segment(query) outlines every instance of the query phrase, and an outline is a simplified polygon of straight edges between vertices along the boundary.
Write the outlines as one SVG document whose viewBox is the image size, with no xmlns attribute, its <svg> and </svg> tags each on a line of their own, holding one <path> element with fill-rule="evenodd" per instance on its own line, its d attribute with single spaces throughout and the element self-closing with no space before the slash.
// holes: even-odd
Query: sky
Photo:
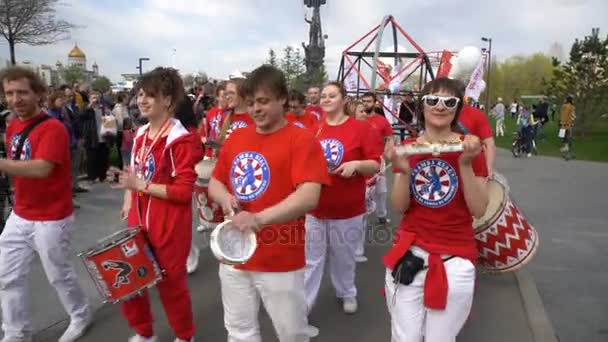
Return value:
<svg viewBox="0 0 608 342">
<path fill-rule="evenodd" d="M 308 26 L 304 21 L 304 15 L 312 13 L 303 6 L 302 0 L 63 0 L 58 8 L 58 17 L 68 20 L 79 27 L 72 31 L 69 39 L 52 45 L 35 47 L 18 44 L 16 51 L 18 60 L 41 64 L 67 63 L 67 54 L 75 43 L 86 53 L 88 68 L 94 62 L 98 63 L 101 75 L 106 75 L 114 82 L 122 80 L 121 73 L 137 73 L 138 58 L 146 57 L 151 59 L 144 63 L 144 71 L 160 65 L 165 66 L 174 65 L 183 73 L 202 71 L 215 78 L 226 78 L 232 70 L 250 71 L 267 59 L 269 49 L 282 50 L 288 45 L 301 48 L 301 44 L 308 41 Z M 325 61 L 329 76 L 333 78 L 337 73 L 342 51 L 381 22 L 385 15 L 391 14 L 410 36 L 426 51 L 436 51 L 446 49 L 457 51 L 466 46 L 487 46 L 479 39 L 483 36 L 493 38 L 493 55 L 500 59 L 515 55 L 525 55 L 541 52 L 547 53 L 554 42 L 561 44 L 566 55 L 575 38 L 582 38 L 590 33 L 592 27 L 599 27 L 601 36 L 608 34 L 608 0 L 328 0 L 321 10 L 324 35 L 328 35 Z M 3 40 L 0 44 L 0 58 L 9 59 L 8 45 Z M 399 41 L 408 50 L 412 50 L 404 39 Z M 387 47 L 392 46 L 387 37 L 382 44 Z"/>
</svg>

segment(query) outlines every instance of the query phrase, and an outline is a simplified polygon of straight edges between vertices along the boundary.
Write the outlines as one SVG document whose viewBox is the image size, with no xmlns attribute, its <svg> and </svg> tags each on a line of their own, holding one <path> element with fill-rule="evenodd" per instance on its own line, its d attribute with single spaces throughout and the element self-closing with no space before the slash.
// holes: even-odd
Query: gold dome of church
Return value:
<svg viewBox="0 0 608 342">
<path fill-rule="evenodd" d="M 75 47 L 69 52 L 68 57 L 79 58 L 84 58 L 86 57 L 84 52 L 81 49 L 80 50 L 76 44 Z"/>
</svg>

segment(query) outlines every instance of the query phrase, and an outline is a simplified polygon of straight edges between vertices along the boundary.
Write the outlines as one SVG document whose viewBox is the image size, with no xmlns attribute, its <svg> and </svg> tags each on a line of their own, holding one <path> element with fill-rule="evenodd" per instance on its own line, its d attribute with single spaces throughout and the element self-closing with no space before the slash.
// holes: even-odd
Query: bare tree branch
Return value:
<svg viewBox="0 0 608 342">
<path fill-rule="evenodd" d="M 58 0 L 0 0 L 0 34 L 8 41 L 11 52 L 11 62 L 15 64 L 14 45 L 21 43 L 31 45 L 45 45 L 68 39 L 71 30 L 77 27 L 69 22 L 56 18 L 56 7 L 60 4 Z"/>
</svg>

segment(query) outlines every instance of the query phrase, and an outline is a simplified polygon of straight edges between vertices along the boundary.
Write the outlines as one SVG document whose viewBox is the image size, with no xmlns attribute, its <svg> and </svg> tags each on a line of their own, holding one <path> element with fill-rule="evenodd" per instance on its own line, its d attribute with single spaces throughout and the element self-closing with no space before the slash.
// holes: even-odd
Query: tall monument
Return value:
<svg viewBox="0 0 608 342">
<path fill-rule="evenodd" d="M 306 80 L 309 85 L 319 81 L 321 71 L 324 63 L 325 51 L 325 37 L 322 32 L 321 18 L 320 13 L 320 7 L 326 4 L 326 0 L 304 0 L 304 5 L 309 8 L 313 8 L 313 15 L 311 19 L 305 18 L 305 21 L 310 25 L 309 34 L 309 41 L 308 45 L 302 43 L 305 53 L 306 75 Z"/>
</svg>

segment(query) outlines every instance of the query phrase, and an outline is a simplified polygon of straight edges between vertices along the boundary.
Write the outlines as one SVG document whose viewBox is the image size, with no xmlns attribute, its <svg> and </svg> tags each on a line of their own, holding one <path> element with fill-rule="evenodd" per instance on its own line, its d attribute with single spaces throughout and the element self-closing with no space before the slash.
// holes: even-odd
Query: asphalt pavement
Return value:
<svg viewBox="0 0 608 342">
<path fill-rule="evenodd" d="M 457 341 L 552 341 L 556 341 L 553 329 L 561 341 L 608 341 L 607 319 L 608 307 L 604 293 L 607 277 L 602 260 L 606 260 L 608 209 L 603 198 L 606 188 L 600 177 L 608 174 L 608 165 L 539 157 L 515 159 L 506 151 L 500 150 L 497 167 L 508 179 L 514 200 L 540 234 L 541 244 L 536 258 L 521 272 L 497 276 L 479 274 L 472 314 Z M 380 259 L 388 248 L 387 240 L 398 219 L 393 217 L 390 226 L 376 226 L 370 231 L 375 242 L 366 247 L 369 262 L 358 265 L 359 311 L 356 315 L 343 315 L 328 279 L 324 280 L 317 305 L 311 314 L 311 323 L 318 326 L 322 333 L 312 341 L 390 341 L 390 325 L 382 291 L 384 271 Z M 126 341 L 131 334 L 117 307 L 111 304 L 103 305 L 92 281 L 76 254 L 96 245 L 96 241 L 123 227 L 117 215 L 122 195 L 103 184 L 96 184 L 90 192 L 79 196 L 82 207 L 76 213 L 78 226 L 73 245 L 74 262 L 86 292 L 96 310 L 94 324 L 81 341 Z M 189 278 L 197 330 L 196 341 L 225 341 L 218 275 L 218 264 L 209 250 L 203 250 L 198 271 Z M 53 290 L 49 285 L 37 261 L 30 278 L 32 317 L 36 333 L 34 341 L 56 341 L 68 324 L 67 317 Z M 173 336 L 159 302 L 156 292 L 152 291 L 156 331 L 161 341 L 173 341 Z M 263 341 L 276 341 L 270 321 L 261 309 Z M 195 233 L 196 244 L 204 248 L 207 244 L 208 234 Z"/>
</svg>

